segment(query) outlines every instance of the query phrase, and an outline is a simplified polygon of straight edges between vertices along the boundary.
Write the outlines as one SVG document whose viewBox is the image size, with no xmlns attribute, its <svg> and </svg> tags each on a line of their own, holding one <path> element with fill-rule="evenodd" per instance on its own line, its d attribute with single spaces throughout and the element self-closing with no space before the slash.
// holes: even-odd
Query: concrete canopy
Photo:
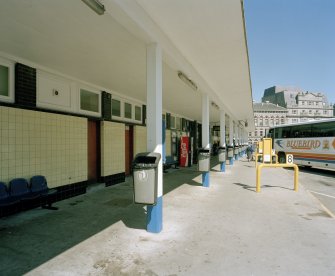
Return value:
<svg viewBox="0 0 335 276">
<path fill-rule="evenodd" d="M 224 109 L 234 120 L 246 120 L 253 125 L 252 99 L 247 50 L 243 13 L 243 6 L 240 0 L 213 0 L 209 1 L 191 0 L 108 0 L 100 1 L 105 5 L 106 11 L 104 15 L 98 16 L 81 1 L 55 0 L 0 0 L 0 51 L 4 55 L 16 57 L 31 64 L 50 69 L 108 90 L 145 102 L 146 92 L 146 44 L 156 42 L 162 46 L 164 58 L 163 73 L 163 109 L 187 118 L 201 121 L 201 93 L 208 93 L 211 102 Z M 177 73 L 180 69 L 199 86 L 198 92 L 193 90 L 178 78 Z M 210 121 L 219 121 L 219 110 L 214 104 L 211 108 Z"/>
</svg>

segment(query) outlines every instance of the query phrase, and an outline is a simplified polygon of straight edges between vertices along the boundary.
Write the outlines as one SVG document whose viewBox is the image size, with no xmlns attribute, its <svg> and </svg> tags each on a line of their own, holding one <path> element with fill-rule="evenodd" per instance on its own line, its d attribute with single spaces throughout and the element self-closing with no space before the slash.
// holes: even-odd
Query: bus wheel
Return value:
<svg viewBox="0 0 335 276">
<path fill-rule="evenodd" d="M 278 154 L 278 162 L 281 163 L 286 163 L 286 157 L 285 153 L 282 152 Z"/>
</svg>

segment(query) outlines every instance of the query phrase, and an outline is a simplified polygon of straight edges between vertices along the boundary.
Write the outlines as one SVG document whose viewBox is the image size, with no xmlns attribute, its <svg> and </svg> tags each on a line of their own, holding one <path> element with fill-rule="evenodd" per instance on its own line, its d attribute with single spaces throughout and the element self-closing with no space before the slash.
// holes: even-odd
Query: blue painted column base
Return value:
<svg viewBox="0 0 335 276">
<path fill-rule="evenodd" d="M 225 164 L 226 166 L 225 162 L 224 162 L 220 164 L 220 168 L 221 172 L 225 172 Z"/>
<path fill-rule="evenodd" d="M 233 157 L 229 157 L 229 165 L 233 165 L 234 161 Z"/>
<path fill-rule="evenodd" d="M 160 233 L 162 230 L 162 218 L 163 200 L 163 196 L 157 198 L 157 204 L 155 205 L 148 205 L 147 208 L 147 231 L 153 233 Z"/>
<path fill-rule="evenodd" d="M 202 175 L 202 181 L 203 187 L 209 187 L 209 172 L 203 172 Z"/>
<path fill-rule="evenodd" d="M 238 160 L 238 154 L 235 154 L 235 160 Z"/>
</svg>

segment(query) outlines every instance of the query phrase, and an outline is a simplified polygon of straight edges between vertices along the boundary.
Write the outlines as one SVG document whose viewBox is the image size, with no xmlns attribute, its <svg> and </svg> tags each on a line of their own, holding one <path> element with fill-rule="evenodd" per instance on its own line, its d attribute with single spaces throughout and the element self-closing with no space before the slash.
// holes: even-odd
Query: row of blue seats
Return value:
<svg viewBox="0 0 335 276">
<path fill-rule="evenodd" d="M 0 217 L 15 213 L 20 211 L 29 209 L 37 207 L 41 207 L 51 209 L 58 209 L 51 206 L 56 200 L 57 190 L 50 190 L 48 187 L 46 177 L 39 175 L 31 177 L 29 184 L 26 179 L 22 178 L 17 178 L 10 181 L 7 188 L 6 183 L 0 182 Z"/>
</svg>

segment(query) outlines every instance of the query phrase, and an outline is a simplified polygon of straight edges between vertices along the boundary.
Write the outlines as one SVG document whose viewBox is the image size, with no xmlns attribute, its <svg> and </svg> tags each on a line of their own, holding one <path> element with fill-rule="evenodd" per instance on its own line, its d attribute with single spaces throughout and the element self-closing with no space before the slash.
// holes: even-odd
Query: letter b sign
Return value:
<svg viewBox="0 0 335 276">
<path fill-rule="evenodd" d="M 286 163 L 289 164 L 293 164 L 293 155 L 291 154 L 287 154 L 286 157 Z"/>
</svg>

